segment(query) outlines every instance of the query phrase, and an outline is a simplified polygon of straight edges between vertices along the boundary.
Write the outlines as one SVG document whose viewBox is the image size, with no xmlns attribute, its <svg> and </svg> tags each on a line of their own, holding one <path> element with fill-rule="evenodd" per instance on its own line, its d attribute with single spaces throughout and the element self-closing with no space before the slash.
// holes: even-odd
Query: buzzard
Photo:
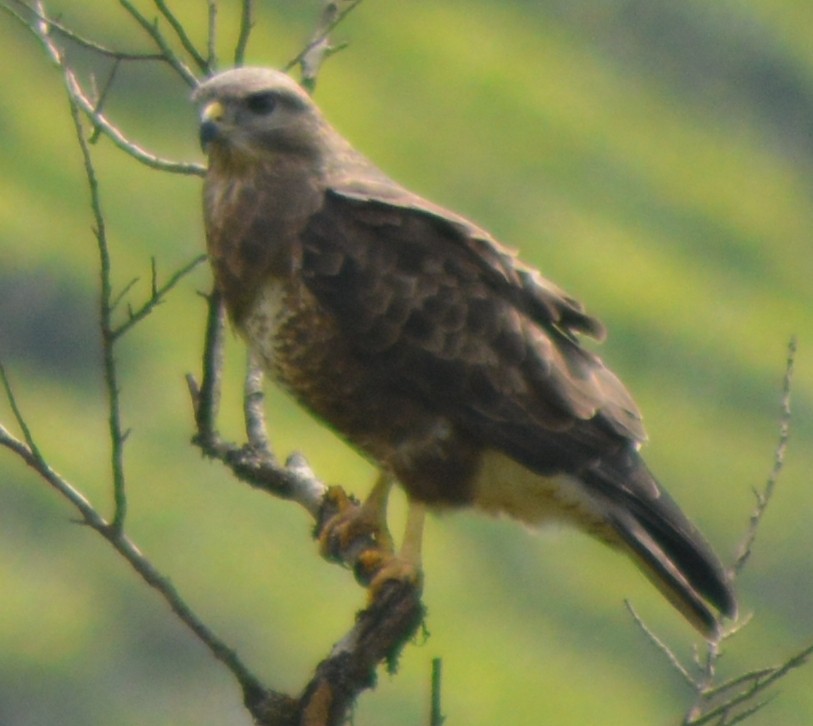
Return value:
<svg viewBox="0 0 813 726">
<path fill-rule="evenodd" d="M 377 466 L 382 475 L 356 518 L 385 532 L 387 491 L 394 480 L 405 489 L 411 506 L 400 562 L 410 561 L 417 574 L 424 509 L 469 506 L 535 526 L 554 520 L 569 523 L 628 553 L 668 598 L 703 634 L 715 633 L 720 615 L 735 616 L 736 603 L 722 566 L 709 545 L 647 469 L 638 451 L 645 435 L 638 409 L 620 380 L 578 340 L 581 334 L 603 338 L 603 327 L 580 303 L 524 264 L 482 228 L 396 184 L 347 142 L 327 121 L 308 95 L 285 73 L 263 68 L 242 68 L 215 75 L 196 89 L 194 100 L 202 106 L 200 140 L 210 159 L 204 189 L 204 213 L 209 257 L 233 325 L 262 360 L 269 375 Z"/>
</svg>

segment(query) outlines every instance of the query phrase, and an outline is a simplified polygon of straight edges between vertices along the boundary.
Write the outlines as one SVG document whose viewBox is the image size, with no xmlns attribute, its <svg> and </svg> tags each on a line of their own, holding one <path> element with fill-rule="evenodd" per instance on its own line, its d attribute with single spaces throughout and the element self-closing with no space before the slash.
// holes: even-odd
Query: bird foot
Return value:
<svg viewBox="0 0 813 726">
<path fill-rule="evenodd" d="M 392 557 L 393 543 L 383 514 L 378 507 L 369 506 L 369 502 L 362 505 L 352 499 L 339 487 L 330 487 L 323 501 L 323 511 L 329 514 L 318 532 L 320 554 L 330 561 L 359 562 L 364 554 L 369 561 L 379 558 Z"/>
<path fill-rule="evenodd" d="M 356 578 L 368 587 L 368 603 L 372 604 L 377 600 L 385 585 L 389 583 L 407 584 L 421 590 L 423 582 L 423 574 L 419 565 L 407 558 L 390 554 L 382 557 L 380 553 L 374 550 L 369 550 L 361 553 L 355 568 Z"/>
<path fill-rule="evenodd" d="M 320 554 L 327 560 L 351 564 L 356 580 L 368 589 L 370 603 L 376 600 L 385 584 L 393 581 L 412 585 L 420 589 L 422 585 L 422 575 L 419 546 L 422 516 L 408 518 L 407 535 L 410 531 L 409 522 L 413 522 L 411 544 L 405 546 L 397 556 L 394 552 L 393 540 L 387 527 L 385 513 L 385 500 L 378 496 L 371 496 L 363 505 L 347 495 L 341 487 L 330 487 L 323 500 L 322 509 L 322 523 L 317 532 Z"/>
</svg>

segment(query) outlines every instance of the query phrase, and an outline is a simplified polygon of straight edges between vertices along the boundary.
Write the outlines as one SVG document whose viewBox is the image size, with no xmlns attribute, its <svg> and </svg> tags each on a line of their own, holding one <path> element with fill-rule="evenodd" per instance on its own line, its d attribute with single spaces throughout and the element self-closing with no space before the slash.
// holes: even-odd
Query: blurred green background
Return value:
<svg viewBox="0 0 813 726">
<path fill-rule="evenodd" d="M 333 37 L 352 43 L 322 71 L 316 98 L 337 127 L 391 175 L 431 198 L 472 217 L 587 305 L 610 329 L 602 355 L 628 384 L 646 416 L 649 464 L 725 558 L 730 558 L 772 464 L 787 340 L 799 334 L 791 447 L 777 493 L 739 586 L 742 610 L 756 617 L 731 645 L 721 667 L 725 675 L 775 663 L 813 639 L 813 486 L 813 4 L 793 0 L 646 0 L 444 1 L 363 3 Z M 377 690 L 361 699 L 355 724 L 426 724 L 431 658 L 444 657 L 443 707 L 450 724 L 675 724 L 690 703 L 691 693 L 632 623 L 622 604 L 629 597 L 648 622 L 688 660 L 696 636 L 627 561 L 577 533 L 556 530 L 535 534 L 506 522 L 460 513 L 430 519 L 425 546 L 428 639 L 406 649 L 396 678 L 381 674 Z M 365 600 L 349 574 L 318 559 L 305 515 L 294 506 L 251 491 L 190 447 L 191 413 L 182 375 L 198 369 L 208 271 L 202 267 L 120 345 L 130 504 L 129 533 L 210 625 L 272 686 L 296 693 Z M 3 726 L 141 724 L 249 724 L 234 682 L 100 538 L 71 522 L 73 511 L 8 452 L 0 451 L 0 721 Z M 109 512 L 108 446 L 96 319 L 98 276 L 88 197 L 59 77 L 31 35 L 0 14 L 3 94 L 0 120 L 0 353 L 38 442 L 53 465 Z M 148 293 L 150 256 L 165 276 L 203 250 L 198 179 L 153 173 L 101 143 L 95 147 L 118 287 L 140 276 L 129 298 L 136 304 Z M 150 63 L 123 65 L 107 108 L 126 132 L 163 156 L 200 160 L 188 90 L 165 68 Z M 303 451 L 320 476 L 363 495 L 374 477 L 370 467 L 273 389 L 267 405 L 277 452 Z M 297 52 L 312 30 L 318 2 L 261 2 L 248 58 L 251 64 L 280 66 Z M 63 21 L 113 46 L 148 47 L 117 2 L 54 2 Z M 750 724 L 813 724 L 813 670 L 790 675 L 779 698 Z M 231 340 L 222 427 L 233 439 L 240 436 L 239 394 L 244 351 Z M 203 39 L 205 2 L 172 2 L 196 39 Z M 221 2 L 220 13 L 224 67 L 236 32 L 236 2 Z M 104 74 L 109 65 L 73 48 L 74 61 Z M 392 517 L 398 532 L 404 502 L 396 497 Z M 11 426 L 11 412 L 3 401 L 0 420 Z"/>
</svg>

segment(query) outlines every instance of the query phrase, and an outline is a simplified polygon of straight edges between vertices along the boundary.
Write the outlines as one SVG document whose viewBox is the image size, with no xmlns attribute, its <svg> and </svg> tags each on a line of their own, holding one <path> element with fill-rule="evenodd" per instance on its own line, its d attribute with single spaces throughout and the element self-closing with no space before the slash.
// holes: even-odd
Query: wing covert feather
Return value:
<svg viewBox="0 0 813 726">
<path fill-rule="evenodd" d="M 310 219 L 303 232 L 302 273 L 306 284 L 326 308 L 331 309 L 345 332 L 380 375 L 424 398 L 440 411 L 467 416 L 465 423 L 506 451 L 518 441 L 540 448 L 539 432 L 573 431 L 577 439 L 643 440 L 644 434 L 636 406 L 618 379 L 594 355 L 577 344 L 576 332 L 601 332 L 600 324 L 584 313 L 580 305 L 535 273 L 516 262 L 513 256 L 471 223 L 409 195 L 405 204 L 365 196 L 357 192 L 327 192 L 323 208 Z M 591 421 L 604 432 L 586 431 L 584 424 Z"/>
</svg>

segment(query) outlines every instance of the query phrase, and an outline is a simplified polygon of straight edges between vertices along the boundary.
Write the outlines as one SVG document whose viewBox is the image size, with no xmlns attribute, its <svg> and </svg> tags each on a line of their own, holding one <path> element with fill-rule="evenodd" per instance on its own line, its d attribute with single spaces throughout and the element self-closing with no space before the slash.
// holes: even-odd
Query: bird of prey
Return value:
<svg viewBox="0 0 813 726">
<path fill-rule="evenodd" d="M 200 141 L 210 160 L 203 190 L 208 254 L 233 325 L 262 361 L 268 374 L 379 468 L 380 477 L 357 517 L 385 529 L 386 496 L 393 480 L 406 490 L 410 512 L 400 558 L 418 567 L 424 508 L 470 507 L 510 517 L 535 527 L 554 520 L 572 524 L 629 555 L 694 626 L 707 635 L 716 631 L 721 615 L 735 616 L 735 598 L 716 554 L 646 467 L 638 451 L 645 435 L 638 409 L 624 386 L 596 355 L 580 345 L 580 334 L 603 338 L 603 326 L 574 299 L 529 267 L 476 224 L 411 192 L 386 176 L 332 127 L 308 95 L 286 73 L 262 68 L 241 68 L 220 73 L 200 85 L 193 98 L 201 107 Z"/>
</svg>

